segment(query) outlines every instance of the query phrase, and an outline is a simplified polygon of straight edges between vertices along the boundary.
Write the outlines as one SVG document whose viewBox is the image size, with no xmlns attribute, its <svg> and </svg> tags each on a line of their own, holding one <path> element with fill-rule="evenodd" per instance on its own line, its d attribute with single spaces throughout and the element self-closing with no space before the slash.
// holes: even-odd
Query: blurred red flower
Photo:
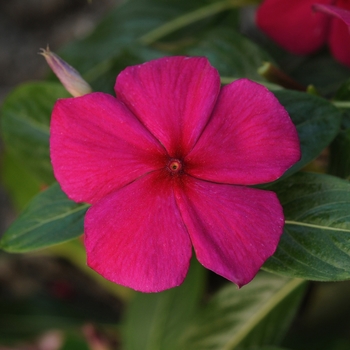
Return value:
<svg viewBox="0 0 350 350">
<path fill-rule="evenodd" d="M 341 63 L 350 67 L 350 44 L 349 21 L 350 1 L 346 0 L 265 0 L 258 9 L 256 18 L 257 24 L 264 32 L 281 46 L 292 53 L 299 54 L 309 54 L 315 51 L 327 43 L 333 56 Z"/>
</svg>

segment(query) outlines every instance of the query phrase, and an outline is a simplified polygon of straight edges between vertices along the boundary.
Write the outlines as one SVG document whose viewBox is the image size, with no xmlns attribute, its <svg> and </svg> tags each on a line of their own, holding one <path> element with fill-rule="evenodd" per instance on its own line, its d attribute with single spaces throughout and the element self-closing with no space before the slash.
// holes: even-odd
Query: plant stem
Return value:
<svg viewBox="0 0 350 350">
<path fill-rule="evenodd" d="M 143 45 L 149 45 L 153 43 L 161 38 L 182 28 L 195 22 L 223 11 L 230 8 L 240 7 L 245 5 L 252 4 L 257 4 L 261 1 L 255 0 L 224 0 L 226 1 L 216 2 L 180 16 L 154 29 L 139 38 L 139 42 Z"/>
<path fill-rule="evenodd" d="M 242 6 L 259 4 L 262 0 L 223 0 L 225 1 L 216 2 L 184 14 L 148 32 L 137 39 L 138 43 L 145 46 L 149 45 L 169 34 L 186 26 L 226 10 L 232 8 L 242 7 Z M 110 69 L 112 62 L 112 58 L 108 58 L 89 70 L 83 74 L 84 79 L 91 82 Z"/>
<path fill-rule="evenodd" d="M 264 62 L 262 66 L 258 68 L 258 73 L 268 81 L 272 83 L 276 84 L 285 88 L 290 89 L 301 91 L 306 91 L 306 87 L 303 86 L 290 77 L 277 67 L 275 66 L 270 62 Z"/>
<path fill-rule="evenodd" d="M 332 101 L 332 104 L 337 107 L 340 108 L 350 108 L 350 101 Z"/>
</svg>

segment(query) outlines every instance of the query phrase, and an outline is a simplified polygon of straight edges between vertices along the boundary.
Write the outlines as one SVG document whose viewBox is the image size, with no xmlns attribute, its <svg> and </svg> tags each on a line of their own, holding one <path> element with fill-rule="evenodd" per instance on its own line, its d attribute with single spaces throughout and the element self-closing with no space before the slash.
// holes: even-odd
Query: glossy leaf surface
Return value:
<svg viewBox="0 0 350 350">
<path fill-rule="evenodd" d="M 11 197 L 14 207 L 19 210 L 23 210 L 28 203 L 40 190 L 41 185 L 37 178 L 30 173 L 26 168 L 11 155 L 7 153 L 3 155 L 2 164 L 2 178 L 3 184 L 7 191 Z"/>
<path fill-rule="evenodd" d="M 7 150 L 20 162 L 40 181 L 44 184 L 51 184 L 54 180 L 49 153 L 49 126 L 52 108 L 55 101 L 59 98 L 70 96 L 60 84 L 39 82 L 41 83 L 30 83 L 24 84 L 15 89 L 5 100 L 1 111 L 2 117 L 1 122 L 3 139 Z"/>
<path fill-rule="evenodd" d="M 332 281 L 350 279 L 350 186 L 349 182 L 329 175 L 308 173 L 299 173 L 269 188 L 276 192 L 283 206 L 286 221 L 284 231 L 276 252 L 263 266 L 266 270 L 284 275 L 322 281 Z"/>
<path fill-rule="evenodd" d="M 256 80 L 257 79 L 263 80 L 257 71 L 264 61 L 271 61 L 271 57 L 265 52 L 251 41 L 230 27 L 217 28 L 207 31 L 196 44 L 187 51 L 188 55 L 201 56 L 206 56 L 217 69 L 222 77 L 236 77 L 234 78 L 244 77 Z"/>
<path fill-rule="evenodd" d="M 276 97 L 287 110 L 297 128 L 301 144 L 302 156 L 301 160 L 285 173 L 284 177 L 291 175 L 301 169 L 307 164 L 318 156 L 324 148 L 328 146 L 336 136 L 339 131 L 342 118 L 341 112 L 329 102 L 324 99 L 309 94 L 292 91 L 283 90 L 275 92 Z"/>
<path fill-rule="evenodd" d="M 205 269 L 198 263 L 196 259 L 192 259 L 190 270 L 184 282 L 181 286 L 166 291 L 161 293 L 149 294 L 137 293 L 134 297 L 129 307 L 126 317 L 125 340 L 125 347 L 127 350 L 131 349 L 146 350 L 176 350 L 181 348 L 179 344 L 180 339 L 187 328 L 194 315 L 204 288 Z"/>
<path fill-rule="evenodd" d="M 68 46 L 61 52 L 64 59 L 74 66 L 79 66 L 81 73 L 90 75 L 107 68 L 113 62 L 114 58 L 120 55 L 124 49 L 132 46 L 136 44 L 149 45 L 158 39 L 168 38 L 165 33 L 176 34 L 171 36 L 171 41 L 179 38 L 183 39 L 181 34 L 194 35 L 201 32 L 204 28 L 203 23 L 196 22 L 190 29 L 183 20 L 178 21 L 178 18 L 198 10 L 201 12 L 206 6 L 217 7 L 213 2 L 193 1 L 166 1 L 134 0 L 125 2 L 121 5 L 116 7 L 100 24 L 91 35 L 80 41 Z M 212 19 L 210 15 L 203 21 L 208 25 Z M 173 21 L 179 22 L 174 24 L 168 24 Z M 86 53 L 81 56 L 81 52 Z"/>
<path fill-rule="evenodd" d="M 333 175 L 348 179 L 350 178 L 350 128 L 345 129 L 347 130 L 342 130 L 337 136 L 331 145 L 330 150 L 331 155 L 330 157 L 329 172 Z"/>
<path fill-rule="evenodd" d="M 269 274 L 261 273 L 249 284 L 239 290 L 233 285 L 228 285 L 215 295 L 203 311 L 198 316 L 194 325 L 190 327 L 182 348 L 187 350 L 194 349 L 208 350 L 225 349 L 246 349 L 268 345 L 278 344 L 283 336 L 293 316 L 303 294 L 305 283 L 301 280 L 290 280 Z"/>
<path fill-rule="evenodd" d="M 23 211 L 19 217 L 9 228 L 5 233 L 0 242 L 0 248 L 10 252 L 22 252 L 35 250 L 66 241 L 77 237 L 83 234 L 83 222 L 85 213 L 89 206 L 86 204 L 78 204 L 68 199 L 66 195 L 61 190 L 58 184 L 54 184 L 48 189 L 40 193 L 32 200 L 27 208 Z"/>
</svg>

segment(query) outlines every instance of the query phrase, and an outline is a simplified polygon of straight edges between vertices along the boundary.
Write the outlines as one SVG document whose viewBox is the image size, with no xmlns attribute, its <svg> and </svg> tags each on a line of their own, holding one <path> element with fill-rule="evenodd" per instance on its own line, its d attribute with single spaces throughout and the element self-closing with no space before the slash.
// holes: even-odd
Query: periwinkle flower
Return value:
<svg viewBox="0 0 350 350">
<path fill-rule="evenodd" d="M 64 192 L 74 201 L 92 203 L 85 217 L 85 243 L 89 266 L 111 281 L 145 292 L 157 292 L 182 284 L 188 270 L 193 247 L 198 260 L 207 268 L 241 286 L 251 281 L 267 258 L 274 253 L 283 230 L 284 222 L 283 210 L 274 192 L 248 187 L 276 180 L 300 158 L 300 147 L 296 129 L 285 109 L 265 87 L 243 78 L 221 88 L 219 75 L 205 57 L 177 57 L 162 58 L 127 68 L 118 75 L 115 87 L 116 97 L 98 92 L 79 97 L 57 100 L 52 115 L 50 146 L 54 173 Z"/>
<path fill-rule="evenodd" d="M 333 56 L 340 62 L 350 68 L 350 44 L 349 21 L 350 2 L 347 0 L 264 0 L 258 9 L 256 18 L 258 26 L 270 37 L 286 50 L 296 54 L 309 54 L 314 52 L 327 43 Z M 316 10 L 324 13 L 314 12 Z"/>
</svg>

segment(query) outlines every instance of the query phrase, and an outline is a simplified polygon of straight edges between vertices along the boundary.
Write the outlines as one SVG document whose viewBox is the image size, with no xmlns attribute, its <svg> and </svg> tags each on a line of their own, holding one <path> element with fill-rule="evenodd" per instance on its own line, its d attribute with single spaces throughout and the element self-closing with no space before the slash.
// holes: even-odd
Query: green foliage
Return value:
<svg viewBox="0 0 350 350">
<path fill-rule="evenodd" d="M 6 152 L 2 160 L 2 179 L 3 183 L 10 195 L 12 200 L 12 204 L 14 205 L 17 210 L 22 210 L 35 195 L 39 192 L 40 188 L 40 183 L 37 178 L 24 167 L 20 162 L 16 161 L 13 156 Z"/>
<path fill-rule="evenodd" d="M 132 300 L 126 313 L 125 332 L 125 350 L 135 349 L 140 350 L 177 350 L 181 348 L 179 342 L 180 338 L 189 326 L 198 308 L 200 299 L 203 293 L 204 287 L 205 269 L 194 259 L 192 259 L 191 267 L 184 283 L 180 286 L 164 292 L 155 294 L 150 294 L 136 293 Z"/>
<path fill-rule="evenodd" d="M 39 82 L 37 83 L 27 83 L 20 86 L 13 91 L 6 99 L 3 104 L 1 111 L 1 125 L 3 138 L 7 151 L 11 154 L 41 182 L 46 185 L 51 184 L 54 180 L 49 153 L 49 127 L 51 112 L 55 101 L 59 98 L 70 96 L 61 85 L 53 83 Z"/>
<path fill-rule="evenodd" d="M 331 145 L 330 150 L 331 154 L 329 168 L 329 172 L 334 175 L 344 178 L 349 179 L 350 177 L 350 128 L 345 129 L 347 130 L 342 130 L 337 136 L 333 143 Z"/>
<path fill-rule="evenodd" d="M 192 56 L 206 56 L 217 69 L 222 77 L 244 77 L 252 79 L 262 79 L 257 72 L 258 67 L 260 67 L 264 61 L 272 61 L 271 57 L 259 47 L 242 35 L 240 35 L 237 31 L 233 30 L 232 27 L 221 27 L 206 31 L 200 38 L 198 42 L 186 50 L 185 53 Z"/>
<path fill-rule="evenodd" d="M 213 8 L 223 9 L 232 7 L 231 1 L 216 1 L 224 5 L 218 5 L 214 2 L 197 0 L 193 1 L 170 1 L 134 0 L 128 1 L 114 9 L 100 24 L 92 34 L 85 39 L 67 46 L 61 53 L 63 58 L 73 65 L 78 67 L 83 74 L 89 74 L 100 66 L 107 66 L 127 48 L 136 44 L 149 44 L 163 37 L 166 33 L 171 34 L 175 31 L 176 35 L 171 36 L 170 40 L 183 40 L 184 33 L 187 37 L 192 35 L 195 36 L 203 30 L 211 23 L 215 23 L 215 18 L 211 18 L 211 12 Z M 204 11 L 204 22 L 199 23 L 193 19 L 194 25 L 190 28 L 182 21 L 177 18 L 199 10 L 202 12 L 206 7 L 210 7 L 208 11 Z M 174 20 L 178 21 L 178 25 L 175 24 L 164 29 L 164 25 Z M 84 55 L 80 54 L 84 51 Z"/>
<path fill-rule="evenodd" d="M 11 252 L 22 252 L 35 250 L 66 241 L 77 237 L 83 234 L 83 221 L 85 213 L 89 206 L 86 204 L 78 204 L 68 199 L 66 195 L 61 190 L 57 183 L 43 192 L 38 194 L 5 233 L 0 242 L 0 247 L 5 250 Z"/>
<path fill-rule="evenodd" d="M 193 349 L 210 350 L 223 349 L 227 350 L 259 348 L 265 345 L 278 345 L 294 315 L 304 292 L 305 284 L 302 280 L 290 280 L 267 274 L 261 273 L 249 284 L 239 290 L 233 285 L 229 285 L 218 292 L 198 316 L 195 323 L 189 329 L 184 340 L 182 349 Z"/>
<path fill-rule="evenodd" d="M 329 167 L 329 173 L 343 178 L 350 179 L 350 115 L 348 111 L 344 109 L 343 113 L 343 117 L 341 129 L 337 136 L 330 146 Z M 343 98 L 345 98 L 347 93 L 350 100 L 350 94 L 345 91 L 348 89 L 348 83 L 345 83 L 343 89 Z M 337 104 L 343 102 L 336 101 Z M 343 103 L 348 104 L 346 101 Z"/>
<path fill-rule="evenodd" d="M 268 271 L 294 277 L 299 277 L 312 280 L 331 281 L 350 279 L 350 182 L 325 174 L 299 173 L 269 188 L 277 193 L 284 210 L 286 222 L 284 232 L 276 252 L 265 264 L 264 268 Z"/>
<path fill-rule="evenodd" d="M 285 173 L 283 177 L 284 178 L 301 169 L 320 154 L 322 150 L 329 145 L 339 132 L 342 119 L 342 115 L 339 110 L 326 100 L 322 98 L 304 93 L 293 91 L 282 90 L 274 93 L 281 103 L 287 110 L 297 128 L 301 146 L 302 156 L 301 160 Z"/>
<path fill-rule="evenodd" d="M 337 62 L 328 54 L 320 54 L 306 59 L 299 65 L 294 68 L 291 73 L 293 77 L 305 85 L 313 84 L 319 92 L 325 95 L 328 95 L 335 92 L 342 84 L 344 80 L 349 76 L 350 70 Z"/>
</svg>

